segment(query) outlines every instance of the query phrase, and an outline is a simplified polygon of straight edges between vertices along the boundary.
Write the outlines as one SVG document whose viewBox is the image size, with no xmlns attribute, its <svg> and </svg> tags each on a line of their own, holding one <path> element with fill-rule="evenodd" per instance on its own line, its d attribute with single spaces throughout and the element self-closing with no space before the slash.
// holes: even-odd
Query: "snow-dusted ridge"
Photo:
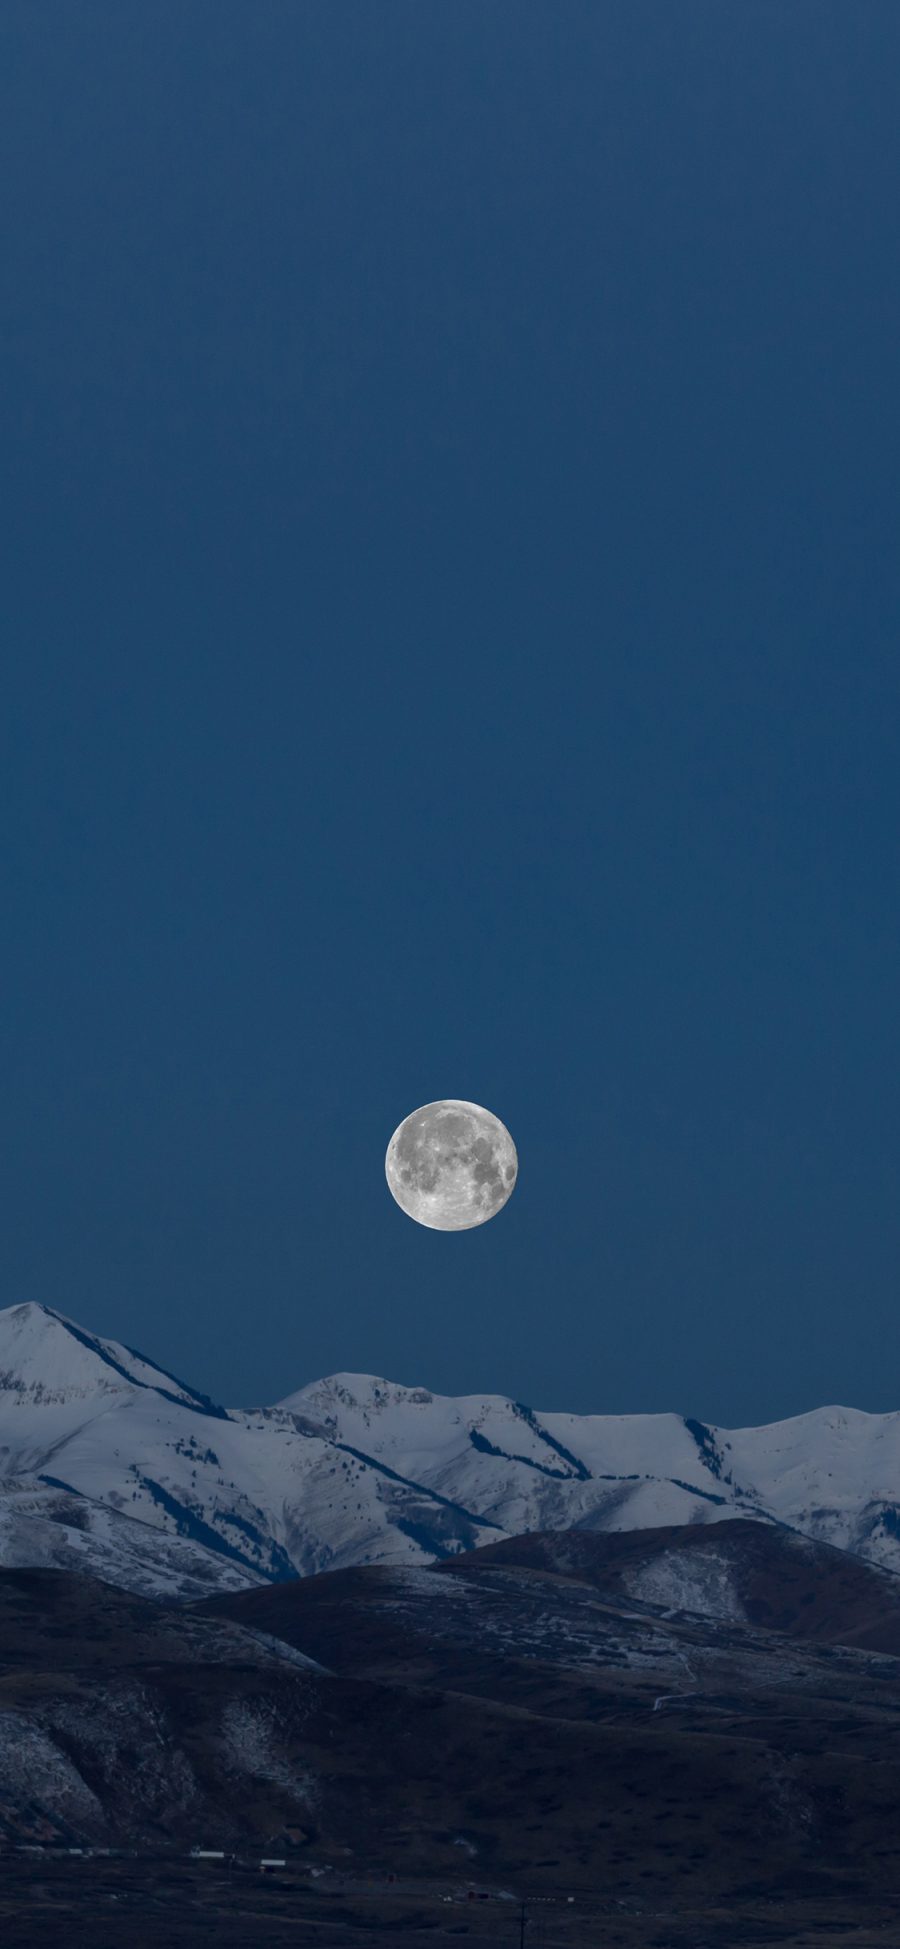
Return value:
<svg viewBox="0 0 900 1949">
<path fill-rule="evenodd" d="M 94 1335 L 52 1309 L 30 1303 L 0 1311 L 0 1478 L 0 1561 L 58 1562 L 60 1550 L 96 1556 L 99 1575 L 152 1593 L 193 1595 L 198 1584 L 226 1588 L 362 1563 L 420 1564 L 530 1529 L 622 1530 L 750 1516 L 784 1524 L 900 1571 L 900 1417 L 831 1407 L 757 1429 L 721 1430 L 677 1414 L 598 1416 L 540 1412 L 499 1395 L 447 1397 L 366 1375 L 340 1374 L 308 1385 L 270 1409 L 225 1409 L 136 1351 Z"/>
<path fill-rule="evenodd" d="M 89 1333 L 66 1316 L 42 1306 L 27 1303 L 0 1312 L 0 1388 L 46 1403 L 73 1402 L 101 1391 L 108 1393 L 122 1392 L 123 1388 L 150 1388 L 173 1402 L 222 1420 L 228 1417 L 226 1411 L 139 1352 Z"/>
</svg>

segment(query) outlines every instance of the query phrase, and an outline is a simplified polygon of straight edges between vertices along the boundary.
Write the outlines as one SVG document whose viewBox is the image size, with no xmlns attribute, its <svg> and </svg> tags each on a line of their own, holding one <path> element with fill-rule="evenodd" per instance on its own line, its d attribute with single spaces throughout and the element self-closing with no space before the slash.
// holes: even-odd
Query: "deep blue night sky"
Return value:
<svg viewBox="0 0 900 1949">
<path fill-rule="evenodd" d="M 900 1406 L 900 1055 L 898 1045 L 900 284 L 897 0 L 434 0 L 6 0 L 0 10 L 4 536 L 3 853 L 3 1304 L 36 1298 L 139 1347 L 221 1398 L 251 1404 L 343 1367 L 453 1391 L 510 1391 L 544 1409 L 677 1409 L 724 1422 L 760 1421 L 837 1399 L 874 1410 Z M 382 1177 L 386 1140 L 408 1110 L 444 1094 L 481 1101 L 506 1121 L 520 1150 L 520 1184 L 498 1220 L 466 1235 L 428 1233 L 400 1215 Z"/>
</svg>

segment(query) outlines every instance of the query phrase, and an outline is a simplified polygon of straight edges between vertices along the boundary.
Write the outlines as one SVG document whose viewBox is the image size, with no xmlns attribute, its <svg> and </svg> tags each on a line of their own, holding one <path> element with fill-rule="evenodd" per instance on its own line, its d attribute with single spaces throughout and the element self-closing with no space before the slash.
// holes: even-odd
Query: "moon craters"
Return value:
<svg viewBox="0 0 900 1949">
<path fill-rule="evenodd" d="M 503 1207 L 513 1190 L 517 1175 L 517 1156 L 511 1136 L 499 1119 L 481 1106 L 462 1100 L 447 1099 L 430 1103 L 411 1113 L 398 1127 L 388 1145 L 385 1166 L 388 1185 L 397 1203 L 413 1219 L 431 1229 L 450 1230 L 468 1229 L 484 1223 Z"/>
</svg>

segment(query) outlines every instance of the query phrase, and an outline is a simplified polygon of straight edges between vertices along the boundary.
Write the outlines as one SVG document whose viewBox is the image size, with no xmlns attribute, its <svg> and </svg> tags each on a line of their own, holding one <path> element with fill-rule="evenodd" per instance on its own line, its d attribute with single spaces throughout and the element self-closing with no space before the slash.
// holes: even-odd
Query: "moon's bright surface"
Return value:
<svg viewBox="0 0 900 1949">
<path fill-rule="evenodd" d="M 466 1101 L 449 1099 L 432 1102 L 412 1112 L 397 1128 L 388 1145 L 385 1163 L 387 1182 L 396 1202 L 410 1217 L 428 1228 L 451 1231 L 479 1226 L 503 1209 L 516 1183 L 518 1160 L 512 1137 L 499 1119 L 483 1107 Z"/>
</svg>

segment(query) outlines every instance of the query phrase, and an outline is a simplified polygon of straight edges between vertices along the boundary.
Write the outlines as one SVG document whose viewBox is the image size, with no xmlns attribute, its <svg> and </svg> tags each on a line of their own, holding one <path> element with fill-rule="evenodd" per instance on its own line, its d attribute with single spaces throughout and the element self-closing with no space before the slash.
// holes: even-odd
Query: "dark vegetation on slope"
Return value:
<svg viewBox="0 0 900 1949">
<path fill-rule="evenodd" d="M 297 1875 L 317 1866 L 363 1880 L 390 1872 L 433 1891 L 471 1877 L 490 1887 L 559 1894 L 647 1915 L 731 1907 L 732 1921 L 760 1902 L 847 1914 L 881 1902 L 885 1916 L 900 1879 L 895 1809 L 900 1793 L 900 1661 L 860 1647 L 870 1635 L 898 1642 L 895 1579 L 767 1525 L 727 1522 L 704 1528 L 597 1537 L 580 1532 L 514 1539 L 427 1570 L 357 1569 L 261 1588 L 190 1607 L 161 1606 L 65 1572 L 0 1572 L 0 1838 L 156 1848 L 169 1858 L 197 1843 L 250 1855 L 275 1841 Z M 686 1614 L 636 1599 L 625 1587 L 634 1567 L 669 1563 L 673 1551 L 718 1551 L 746 1607 L 746 1620 Z M 732 1945 L 711 1923 L 695 1939 Z M 770 1607 L 766 1625 L 749 1617 L 751 1602 Z M 612 1941 L 678 1941 L 674 1933 Z M 292 1646 L 327 1669 L 295 1663 Z"/>
</svg>

